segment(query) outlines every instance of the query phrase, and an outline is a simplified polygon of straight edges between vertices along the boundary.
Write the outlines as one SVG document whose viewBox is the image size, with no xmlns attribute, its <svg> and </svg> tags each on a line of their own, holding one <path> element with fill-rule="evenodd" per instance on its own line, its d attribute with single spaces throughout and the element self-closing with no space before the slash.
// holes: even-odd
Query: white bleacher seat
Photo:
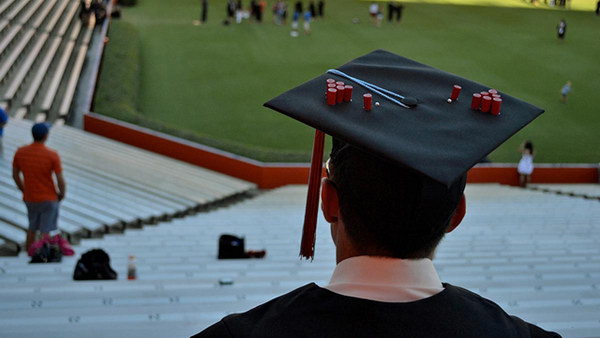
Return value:
<svg viewBox="0 0 600 338">
<path fill-rule="evenodd" d="M 28 23 L 31 18 L 32 18 L 34 14 L 42 4 L 43 4 L 44 0 L 32 0 L 32 3 L 19 19 L 19 23 L 23 24 Z"/>
<path fill-rule="evenodd" d="M 40 108 L 43 112 L 49 111 L 52 106 L 59 88 L 60 83 L 63 77 L 69 60 L 73 51 L 75 43 L 74 41 L 68 41 L 61 54 L 57 67 L 52 75 L 51 79 L 50 84 L 41 103 Z"/>
<path fill-rule="evenodd" d="M 36 19 L 35 20 L 32 24 L 32 28 L 38 29 L 46 18 L 55 5 L 57 0 L 48 0 L 50 1 L 45 1 L 46 5 L 42 11 L 38 14 Z"/>
<path fill-rule="evenodd" d="M 0 16 L 2 16 L 4 15 L 6 10 L 16 1 L 14 0 L 6 0 L 1 3 L 3 4 L 0 4 Z"/>
<path fill-rule="evenodd" d="M 33 64 L 37 58 L 48 37 L 48 33 L 43 33 L 38 39 L 33 47 L 27 56 L 20 68 L 16 74 L 12 79 L 6 90 L 5 94 L 4 99 L 8 101 L 12 101 L 23 81 L 29 72 Z"/>
<path fill-rule="evenodd" d="M 14 20 L 19 14 L 23 8 L 27 6 L 30 0 L 18 0 L 16 4 L 8 13 L 5 18 L 5 19 L 10 20 Z"/>
<path fill-rule="evenodd" d="M 576 196 L 586 198 L 595 198 L 600 199 L 600 184 L 532 184 L 527 187 L 539 190 L 556 193 Z"/>
<path fill-rule="evenodd" d="M 28 219 L 26 213 L 22 210 L 17 210 L 12 203 L 2 195 L 0 195 L 0 210 L 2 210 L 2 215 L 0 215 L 0 220 L 4 221 L 4 222 L 13 224 L 24 231 L 28 230 Z"/>
<path fill-rule="evenodd" d="M 56 24 L 61 17 L 63 12 L 69 3 L 68 1 L 60 1 L 56 11 L 55 11 L 44 29 L 49 32 L 53 31 L 54 28 Z"/>
<path fill-rule="evenodd" d="M 27 109 L 22 107 L 16 111 L 14 116 L 12 117 L 17 120 L 21 120 L 25 117 L 27 113 Z"/>
<path fill-rule="evenodd" d="M 83 67 L 87 52 L 88 48 L 87 44 L 85 41 L 89 42 L 92 32 L 93 27 L 88 27 L 85 32 L 84 41 L 83 45 L 79 48 L 72 70 L 67 83 L 67 87 L 64 94 L 60 105 L 58 111 L 59 116 L 64 117 L 69 114 L 69 109 L 71 105 L 79 79 L 80 74 Z"/>
<path fill-rule="evenodd" d="M 8 73 L 14 64 L 21 55 L 21 54 L 35 33 L 35 29 L 29 29 L 19 40 L 17 44 L 3 62 L 0 68 L 0 82 L 4 81 L 5 77 Z"/>
<path fill-rule="evenodd" d="M 4 36 L 0 42 L 0 55 L 5 53 L 4 52 L 8 49 L 7 48 L 20 31 L 22 27 L 23 26 L 17 25 L 13 25 L 15 26 L 11 26 L 11 28 L 9 32 Z"/>
<path fill-rule="evenodd" d="M 4 30 L 7 26 L 8 28 L 9 21 L 5 20 L 0 20 L 0 33 L 4 33 Z"/>
<path fill-rule="evenodd" d="M 56 34 L 61 37 L 65 34 L 78 9 L 79 5 L 79 3 L 75 2 L 73 2 L 66 15 L 62 20 L 62 21 Z"/>
<path fill-rule="evenodd" d="M 22 103 L 24 106 L 29 107 L 32 103 L 39 89 L 51 63 L 58 50 L 60 44 L 63 39 L 57 36 L 52 42 L 34 76 L 32 81 L 23 98 Z"/>
<path fill-rule="evenodd" d="M 136 185 L 131 182 L 120 181 L 118 177 L 97 173 L 89 172 L 89 169 L 81 169 L 74 166 L 70 166 L 64 170 L 71 177 L 77 177 L 86 181 L 82 187 L 82 191 L 87 192 L 92 192 L 108 201 L 101 202 L 108 206 L 119 207 L 112 204 L 117 203 L 132 210 L 139 209 L 149 215 L 156 215 L 155 212 L 166 211 L 174 214 L 182 205 L 185 207 L 194 207 L 193 203 L 183 200 L 174 200 L 172 196 L 164 195 L 157 195 L 143 189 L 143 187 Z M 85 197 L 89 194 L 83 194 Z"/>
<path fill-rule="evenodd" d="M 37 113 L 34 119 L 35 122 L 38 123 L 46 121 L 47 117 L 47 114 L 45 113 Z"/>
<path fill-rule="evenodd" d="M 65 125 L 65 119 L 63 118 L 59 118 L 57 119 L 53 122 L 53 126 L 57 126 L 57 127 Z"/>
<path fill-rule="evenodd" d="M 77 38 L 78 37 L 83 25 L 82 24 L 80 20 L 77 20 L 74 25 L 69 36 L 69 39 L 72 40 L 76 40 Z"/>
<path fill-rule="evenodd" d="M 6 240 L 17 244 L 22 245 L 25 241 L 26 232 L 22 229 L 17 228 L 12 225 L 0 220 L 0 237 Z"/>
</svg>

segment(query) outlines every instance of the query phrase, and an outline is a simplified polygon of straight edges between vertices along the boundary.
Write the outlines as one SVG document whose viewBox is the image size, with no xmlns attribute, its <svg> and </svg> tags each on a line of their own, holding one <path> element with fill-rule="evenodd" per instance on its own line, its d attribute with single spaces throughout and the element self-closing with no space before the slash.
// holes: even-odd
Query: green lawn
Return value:
<svg viewBox="0 0 600 338">
<path fill-rule="evenodd" d="M 225 27 L 221 23 L 225 15 L 225 0 L 209 0 L 209 23 L 204 26 L 192 26 L 199 13 L 199 0 L 141 0 L 137 6 L 123 10 L 123 19 L 113 22 L 95 106 L 96 112 L 114 116 L 263 160 L 274 161 L 306 159 L 311 147 L 313 131 L 300 123 L 262 107 L 262 103 L 278 94 L 351 59 L 376 49 L 384 49 L 477 81 L 545 108 L 545 114 L 490 155 L 491 159 L 498 162 L 516 162 L 520 158 L 516 150 L 522 140 L 531 139 L 537 148 L 537 162 L 600 162 L 600 156 L 600 92 L 600 18 L 592 13 L 594 2 L 572 0 L 575 11 L 541 9 L 519 0 L 498 1 L 503 7 L 477 6 L 478 2 L 489 6 L 495 1 L 455 0 L 465 4 L 406 2 L 402 23 L 398 25 L 384 23 L 379 29 L 370 24 L 367 9 L 369 3 L 353 0 L 326 0 L 326 19 L 312 23 L 313 35 L 293 38 L 288 34 L 291 28 L 273 25 L 268 6 L 265 21 L 262 25 L 246 23 Z M 568 80 L 573 80 L 573 90 L 566 105 L 559 101 L 559 89 Z M 555 27 L 561 18 L 568 20 L 566 41 L 557 41 Z M 358 18 L 360 23 L 352 24 L 353 18 Z"/>
</svg>

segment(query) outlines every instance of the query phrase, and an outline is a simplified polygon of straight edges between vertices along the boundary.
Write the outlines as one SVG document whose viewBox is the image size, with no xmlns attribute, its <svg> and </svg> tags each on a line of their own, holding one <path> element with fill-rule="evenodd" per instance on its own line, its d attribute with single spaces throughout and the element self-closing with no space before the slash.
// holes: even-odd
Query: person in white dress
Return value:
<svg viewBox="0 0 600 338">
<path fill-rule="evenodd" d="M 526 187 L 528 183 L 530 183 L 532 173 L 534 168 L 533 161 L 535 154 L 533 149 L 533 145 L 531 141 L 526 141 L 521 144 L 519 151 L 521 152 L 522 156 L 518 164 L 517 170 L 519 174 L 519 181 L 521 187 Z"/>
</svg>

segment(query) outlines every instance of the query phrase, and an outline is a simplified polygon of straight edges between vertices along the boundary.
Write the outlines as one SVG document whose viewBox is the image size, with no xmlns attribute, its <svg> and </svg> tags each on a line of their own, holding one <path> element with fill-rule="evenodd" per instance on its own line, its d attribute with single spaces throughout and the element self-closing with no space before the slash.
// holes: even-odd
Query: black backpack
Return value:
<svg viewBox="0 0 600 338">
<path fill-rule="evenodd" d="M 83 254 L 76 264 L 73 275 L 73 280 L 113 280 L 117 279 L 117 272 L 112 269 L 110 265 L 110 259 L 107 253 L 101 249 L 92 249 Z"/>
<path fill-rule="evenodd" d="M 52 244 L 46 242 L 34 252 L 31 258 L 30 263 L 53 263 L 62 261 L 62 253 L 58 245 Z"/>
<path fill-rule="evenodd" d="M 219 238 L 218 259 L 232 259 L 247 258 L 245 251 L 245 239 L 232 235 L 226 234 L 222 234 Z"/>
</svg>

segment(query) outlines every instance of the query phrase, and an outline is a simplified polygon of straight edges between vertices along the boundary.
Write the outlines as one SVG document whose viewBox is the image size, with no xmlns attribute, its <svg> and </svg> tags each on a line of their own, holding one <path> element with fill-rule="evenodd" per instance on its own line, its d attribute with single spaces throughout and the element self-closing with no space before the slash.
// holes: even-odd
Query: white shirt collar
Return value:
<svg viewBox="0 0 600 338">
<path fill-rule="evenodd" d="M 337 265 L 334 271 L 329 284 L 325 288 L 336 293 L 347 296 L 385 302 L 411 302 L 432 296 L 444 290 L 438 275 L 430 259 L 398 259 L 386 257 L 364 256 L 356 256 L 344 260 Z"/>
</svg>

